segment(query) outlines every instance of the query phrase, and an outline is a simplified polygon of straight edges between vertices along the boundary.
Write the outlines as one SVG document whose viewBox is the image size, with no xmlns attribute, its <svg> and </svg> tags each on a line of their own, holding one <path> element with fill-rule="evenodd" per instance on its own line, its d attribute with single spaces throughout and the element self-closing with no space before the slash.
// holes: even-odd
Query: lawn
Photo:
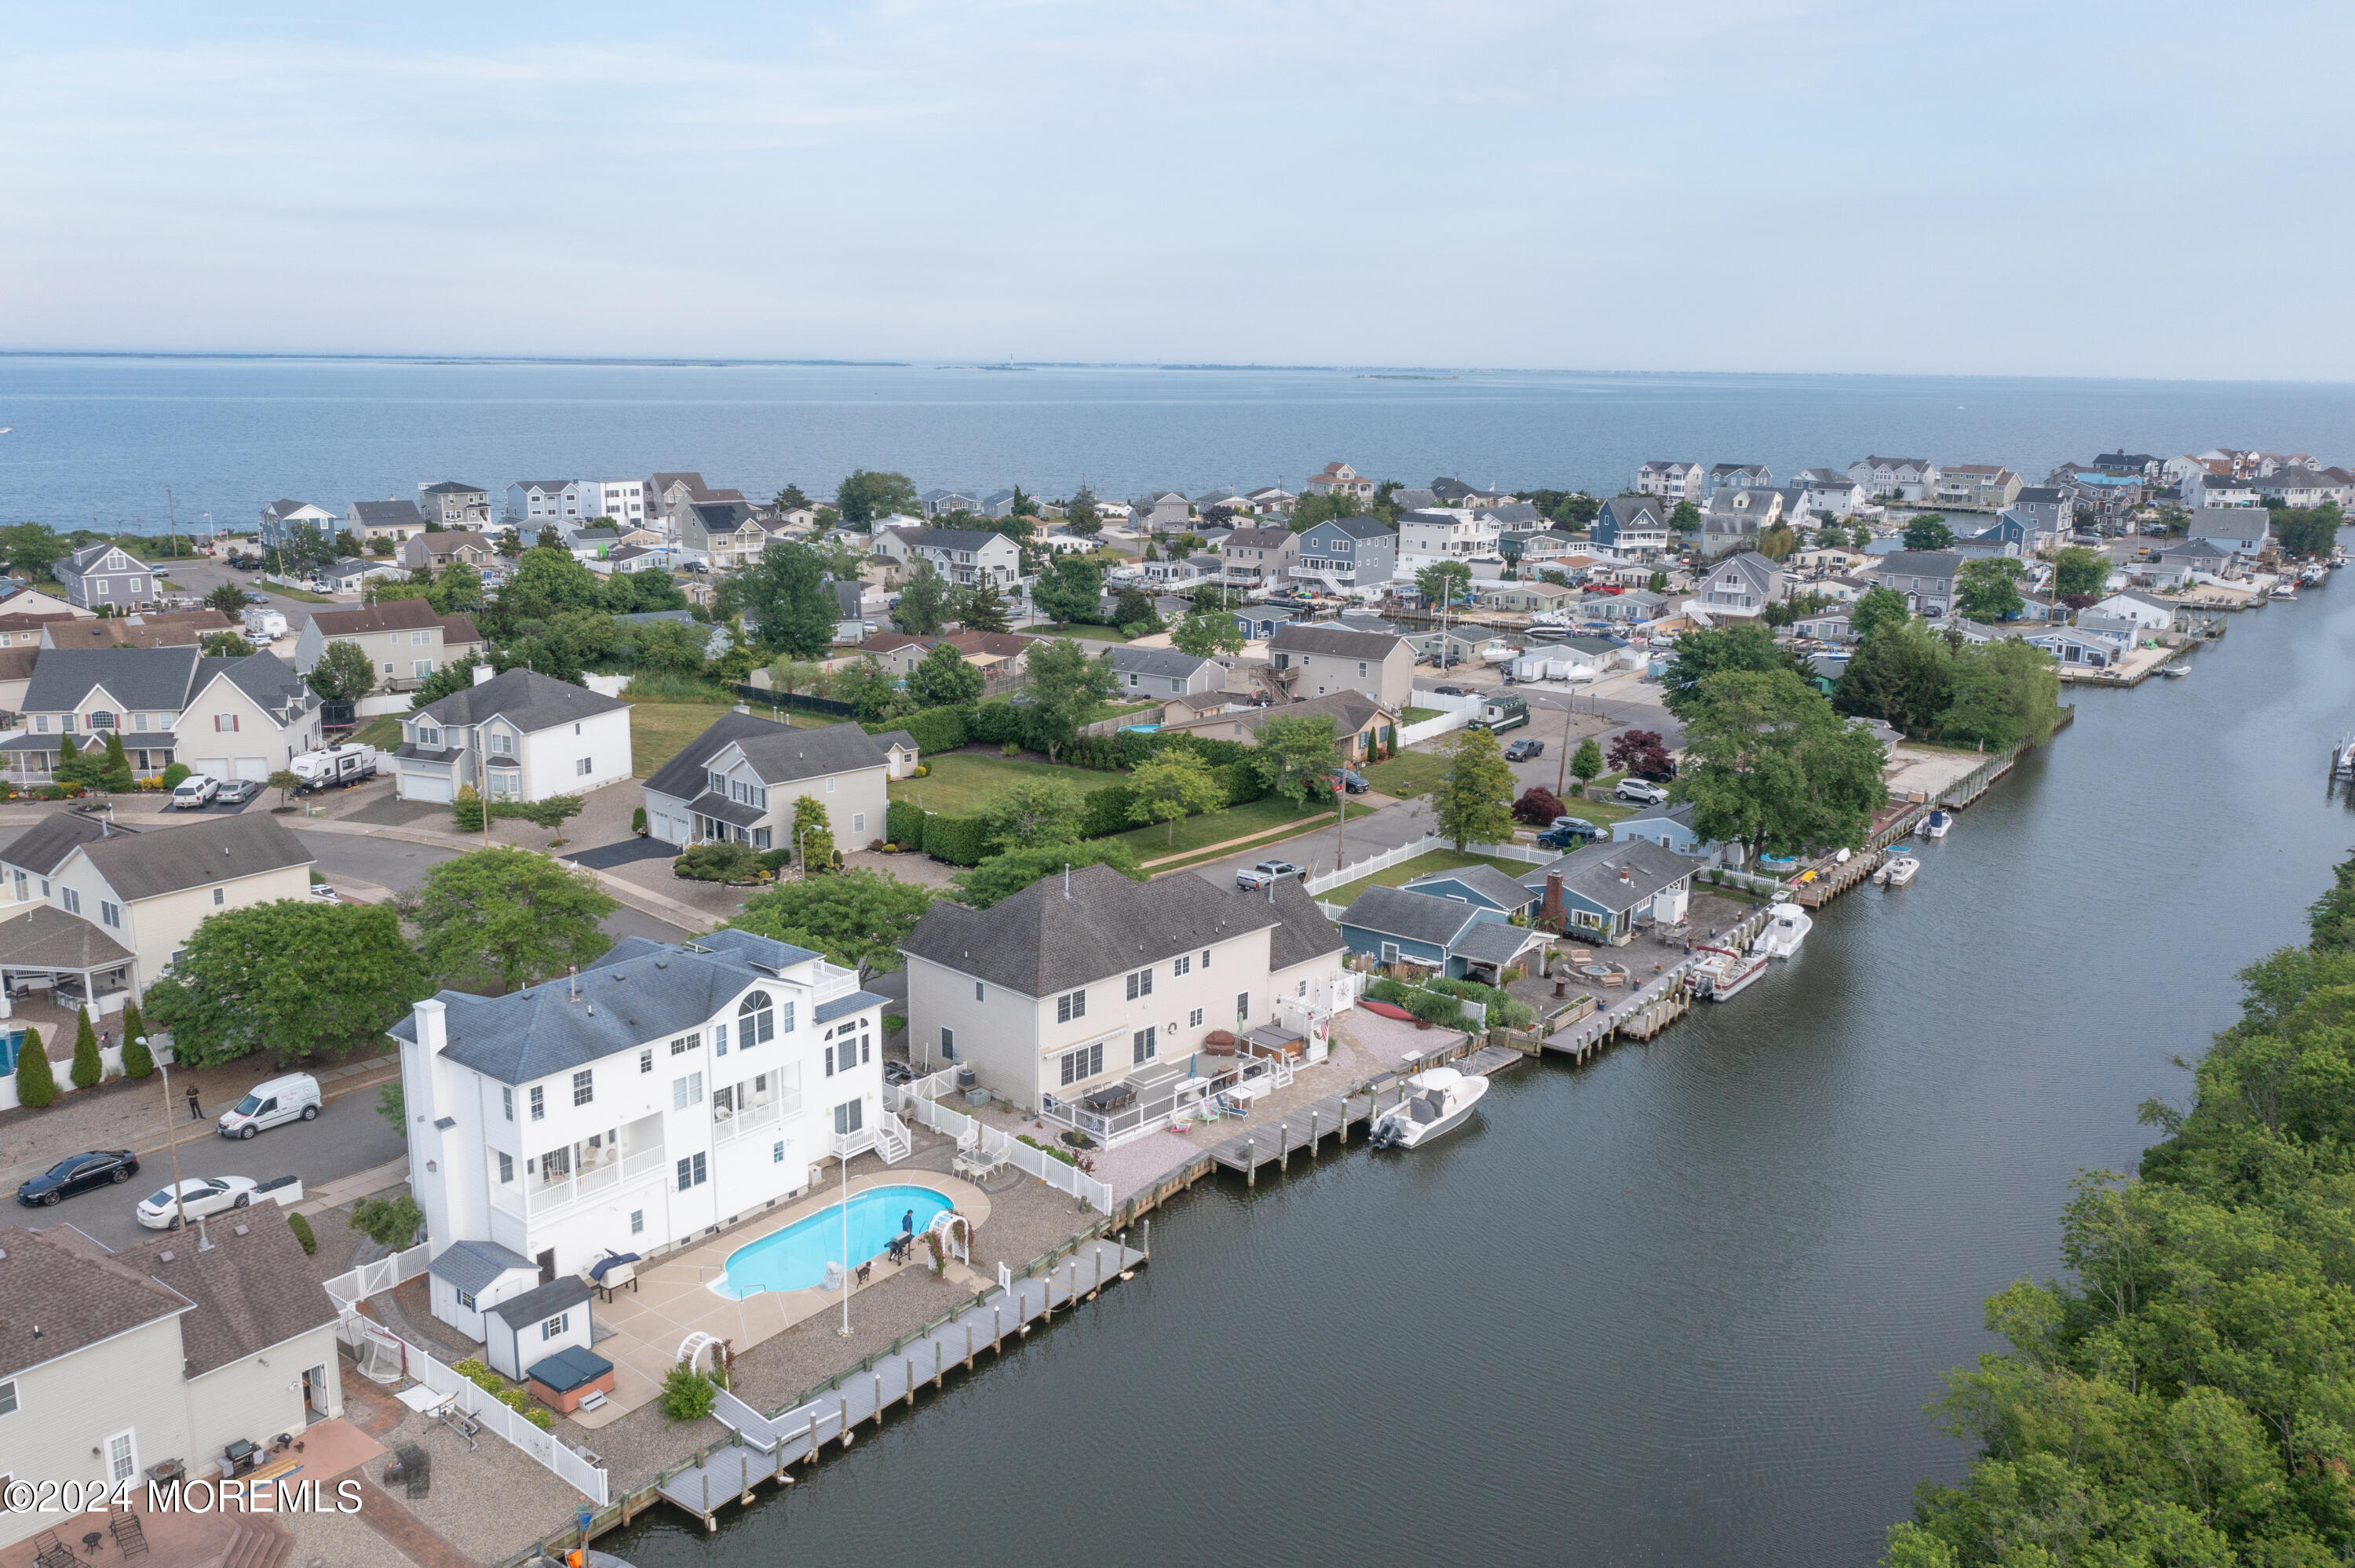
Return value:
<svg viewBox="0 0 2355 1568">
<path fill-rule="evenodd" d="M 372 719 L 357 730 L 350 738 L 352 742 L 373 746 L 380 751 L 392 751 L 401 744 L 401 720 L 399 715 L 383 715 Z"/>
<path fill-rule="evenodd" d="M 1255 834 L 1308 831 L 1333 822 L 1334 817 L 1319 801 L 1307 809 L 1282 797 L 1268 797 L 1219 812 L 1184 819 L 1175 824 L 1174 839 L 1168 823 L 1149 824 L 1114 837 L 1129 845 L 1142 863 L 1178 856 Z M 1349 813 L 1353 818 L 1369 813 L 1370 808 L 1352 802 Z"/>
<path fill-rule="evenodd" d="M 912 800 L 928 810 L 955 815 L 975 815 L 988 798 L 1021 778 L 1058 778 L 1082 793 L 1121 780 L 1121 775 L 973 751 L 929 756 L 922 760 L 929 776 L 893 782 L 888 788 L 891 799 Z"/>
<path fill-rule="evenodd" d="M 1361 769 L 1373 789 L 1401 800 L 1433 792 L 1444 774 L 1446 760 L 1436 754 L 1405 750 L 1386 760 Z"/>
<path fill-rule="evenodd" d="M 1444 710 L 1414 706 L 1410 706 L 1401 710 L 1399 717 L 1401 726 L 1405 726 L 1427 722 L 1444 716 Z"/>
<path fill-rule="evenodd" d="M 1428 853 L 1319 895 L 1321 899 L 1345 907 L 1372 885 L 1395 886 L 1438 872 L 1473 865 L 1490 865 L 1516 880 L 1531 867 L 1526 863 L 1460 853 L 1444 844 Z"/>
<path fill-rule="evenodd" d="M 273 582 L 257 584 L 254 591 L 311 604 L 341 605 L 347 609 L 351 607 L 348 601 L 343 601 L 299 588 Z"/>
</svg>

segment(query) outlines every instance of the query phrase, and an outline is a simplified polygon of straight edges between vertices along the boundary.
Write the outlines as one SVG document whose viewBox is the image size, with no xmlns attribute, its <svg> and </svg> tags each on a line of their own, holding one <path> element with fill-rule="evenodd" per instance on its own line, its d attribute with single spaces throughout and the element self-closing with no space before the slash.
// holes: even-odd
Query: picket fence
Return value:
<svg viewBox="0 0 2355 1568">
<path fill-rule="evenodd" d="M 1309 878 L 1304 886 L 1313 896 L 1428 853 L 1437 847 L 1439 842 L 1434 832 L 1422 839 L 1348 864 L 1335 871 Z"/>
<path fill-rule="evenodd" d="M 1403 748 L 1467 726 L 1477 704 L 1472 710 L 1444 713 L 1439 717 L 1401 726 L 1397 733 L 1397 744 Z M 1449 700 L 1433 698 L 1430 694 L 1416 693 L 1416 705 L 1429 705 L 1437 701 Z"/>
<path fill-rule="evenodd" d="M 1112 1209 L 1112 1188 L 1066 1162 L 997 1128 L 940 1104 L 937 1100 L 908 1093 L 921 1085 L 902 1088 L 906 1108 L 922 1124 L 964 1145 L 968 1139 L 984 1154 L 1003 1159 L 1055 1188 L 1071 1194 L 1099 1212 L 1109 1214 Z M 922 1082 L 929 1086 L 952 1075 L 941 1074 Z"/>
</svg>

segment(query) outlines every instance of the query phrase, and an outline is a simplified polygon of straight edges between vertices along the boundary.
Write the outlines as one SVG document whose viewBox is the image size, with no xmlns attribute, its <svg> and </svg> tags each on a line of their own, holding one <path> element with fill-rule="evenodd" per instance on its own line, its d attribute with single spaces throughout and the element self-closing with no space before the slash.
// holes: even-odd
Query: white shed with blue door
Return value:
<svg viewBox="0 0 2355 1568">
<path fill-rule="evenodd" d="M 590 1303 L 592 1289 L 585 1279 L 568 1275 L 486 1308 L 484 1314 L 486 1329 L 485 1359 L 491 1367 L 507 1378 L 520 1382 L 528 1368 L 563 1350 L 590 1348 L 593 1339 Z"/>
</svg>

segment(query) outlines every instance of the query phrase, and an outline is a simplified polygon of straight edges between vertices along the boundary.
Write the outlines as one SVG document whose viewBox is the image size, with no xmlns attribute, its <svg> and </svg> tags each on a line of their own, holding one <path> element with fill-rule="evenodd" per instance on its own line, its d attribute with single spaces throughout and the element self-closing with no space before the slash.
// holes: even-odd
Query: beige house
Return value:
<svg viewBox="0 0 2355 1568">
<path fill-rule="evenodd" d="M 1229 740 L 1246 745 L 1256 744 L 1261 731 L 1273 720 L 1303 717 L 1331 717 L 1345 760 L 1353 765 L 1364 764 L 1379 750 L 1394 747 L 1398 714 L 1358 691 L 1347 690 L 1280 706 L 1176 714 L 1177 703 L 1165 709 L 1162 732 L 1178 731 L 1203 739 Z"/>
<path fill-rule="evenodd" d="M 305 674 L 315 666 L 330 641 L 351 641 L 370 654 L 379 689 L 395 692 L 418 688 L 439 669 L 483 652 L 483 641 L 470 616 L 441 616 L 423 599 L 402 599 L 357 608 L 320 610 L 311 618 L 297 640 L 293 660 L 295 672 Z"/>
<path fill-rule="evenodd" d="M 402 543 L 398 555 L 402 565 L 413 570 L 427 566 L 437 571 L 453 564 L 464 564 L 479 570 L 496 556 L 496 543 L 487 535 L 477 531 L 448 529 L 412 535 Z"/>
<path fill-rule="evenodd" d="M 203 656 L 194 648 L 40 651 L 20 699 L 23 725 L 1 743 L 20 784 L 49 778 L 66 747 L 87 750 L 118 735 L 135 775 L 158 775 L 176 759 L 221 778 L 261 779 L 298 753 L 317 747 L 322 731 L 318 701 L 283 662 L 266 652 L 240 658 Z"/>
<path fill-rule="evenodd" d="M 0 972 L 13 981 L 51 980 L 100 1000 L 98 1011 L 117 1012 L 124 997 L 138 997 L 177 958 L 203 920 L 226 909 L 307 896 L 312 856 L 282 823 L 266 814 L 197 818 L 186 825 L 133 831 L 70 812 L 45 818 L 0 853 Z"/>
<path fill-rule="evenodd" d="M 1573 587 L 1540 581 L 1500 582 L 1482 588 L 1476 596 L 1476 601 L 1481 607 L 1527 613 L 1563 610 L 1574 607 L 1581 597 L 1581 590 Z"/>
<path fill-rule="evenodd" d="M 184 1459 L 190 1480 L 211 1477 L 228 1443 L 304 1431 L 307 1418 L 333 1418 L 343 1413 L 334 1308 L 278 1207 L 265 1203 L 208 1221 L 206 1245 L 189 1234 L 164 1234 L 112 1253 L 70 1225 L 0 1228 L 0 1298 L 21 1330 L 0 1337 L 0 1482 L 130 1482 L 133 1497 L 145 1501 L 145 1468 L 168 1459 Z M 0 1545 L 23 1541 L 70 1516 L 28 1509 L 0 1510 Z"/>
<path fill-rule="evenodd" d="M 1139 884 L 1103 865 L 1043 879 L 984 912 L 943 900 L 934 903 L 901 947 L 907 959 L 910 1040 L 917 1056 L 970 1065 L 983 1084 L 1029 1111 L 1128 1079 L 1142 1087 L 1180 1075 L 1212 1031 L 1239 1032 L 1278 1022 L 1287 1001 L 1327 1005 L 1342 969 L 1342 939 L 1296 881 L 1278 885 L 1273 893 L 1239 893 L 1188 874 Z"/>
<path fill-rule="evenodd" d="M 1328 622 L 1295 622 L 1277 629 L 1268 644 L 1271 665 L 1276 678 L 1295 697 L 1308 698 L 1343 690 L 1358 690 L 1395 713 L 1410 705 L 1415 654 L 1405 640 L 1391 633 L 1353 630 Z"/>
<path fill-rule="evenodd" d="M 1288 583 L 1292 567 L 1299 561 L 1300 535 L 1286 528 L 1251 528 L 1235 530 L 1219 547 L 1224 579 L 1231 584 L 1262 586 Z"/>
</svg>

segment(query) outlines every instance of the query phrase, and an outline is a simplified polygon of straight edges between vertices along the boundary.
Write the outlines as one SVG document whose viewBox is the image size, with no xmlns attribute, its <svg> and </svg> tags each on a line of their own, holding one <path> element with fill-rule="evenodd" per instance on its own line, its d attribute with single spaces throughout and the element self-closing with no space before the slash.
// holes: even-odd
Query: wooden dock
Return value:
<svg viewBox="0 0 2355 1568">
<path fill-rule="evenodd" d="M 1887 857 L 1885 851 L 1872 851 L 1852 855 L 1844 863 L 1829 857 L 1817 863 L 1814 880 L 1794 885 L 1787 893 L 1792 901 L 1806 908 L 1818 908 L 1865 880 Z"/>
<path fill-rule="evenodd" d="M 1149 1251 L 1130 1247 L 1123 1241 L 1099 1239 L 1084 1244 L 1044 1277 L 1011 1280 L 939 1327 L 837 1381 L 833 1391 L 775 1416 L 766 1416 L 723 1390 L 713 1414 L 737 1435 L 734 1442 L 698 1457 L 699 1461 L 661 1483 L 659 1495 L 716 1531 L 718 1510 L 730 1502 L 751 1504 L 760 1483 L 791 1483 L 790 1466 L 814 1462 L 827 1443 L 850 1446 L 862 1425 L 877 1423 L 897 1404 L 913 1405 L 918 1392 L 938 1388 L 951 1371 L 973 1371 L 981 1354 L 1000 1351 L 1009 1338 L 1018 1340 L 1057 1311 L 1092 1298 L 1102 1288 L 1130 1277 L 1149 1261 Z"/>
<path fill-rule="evenodd" d="M 1406 1071 L 1373 1081 L 1369 1086 L 1289 1108 L 1279 1118 L 1254 1126 L 1208 1149 L 1206 1157 L 1215 1165 L 1241 1174 L 1253 1184 L 1260 1167 L 1272 1163 L 1284 1170 L 1295 1152 L 1314 1158 L 1327 1137 L 1347 1144 L 1359 1126 L 1369 1127 L 1380 1111 L 1404 1099 Z M 1502 1046 L 1482 1046 L 1447 1064 L 1467 1074 L 1488 1075 L 1526 1060 L 1523 1053 Z"/>
</svg>

